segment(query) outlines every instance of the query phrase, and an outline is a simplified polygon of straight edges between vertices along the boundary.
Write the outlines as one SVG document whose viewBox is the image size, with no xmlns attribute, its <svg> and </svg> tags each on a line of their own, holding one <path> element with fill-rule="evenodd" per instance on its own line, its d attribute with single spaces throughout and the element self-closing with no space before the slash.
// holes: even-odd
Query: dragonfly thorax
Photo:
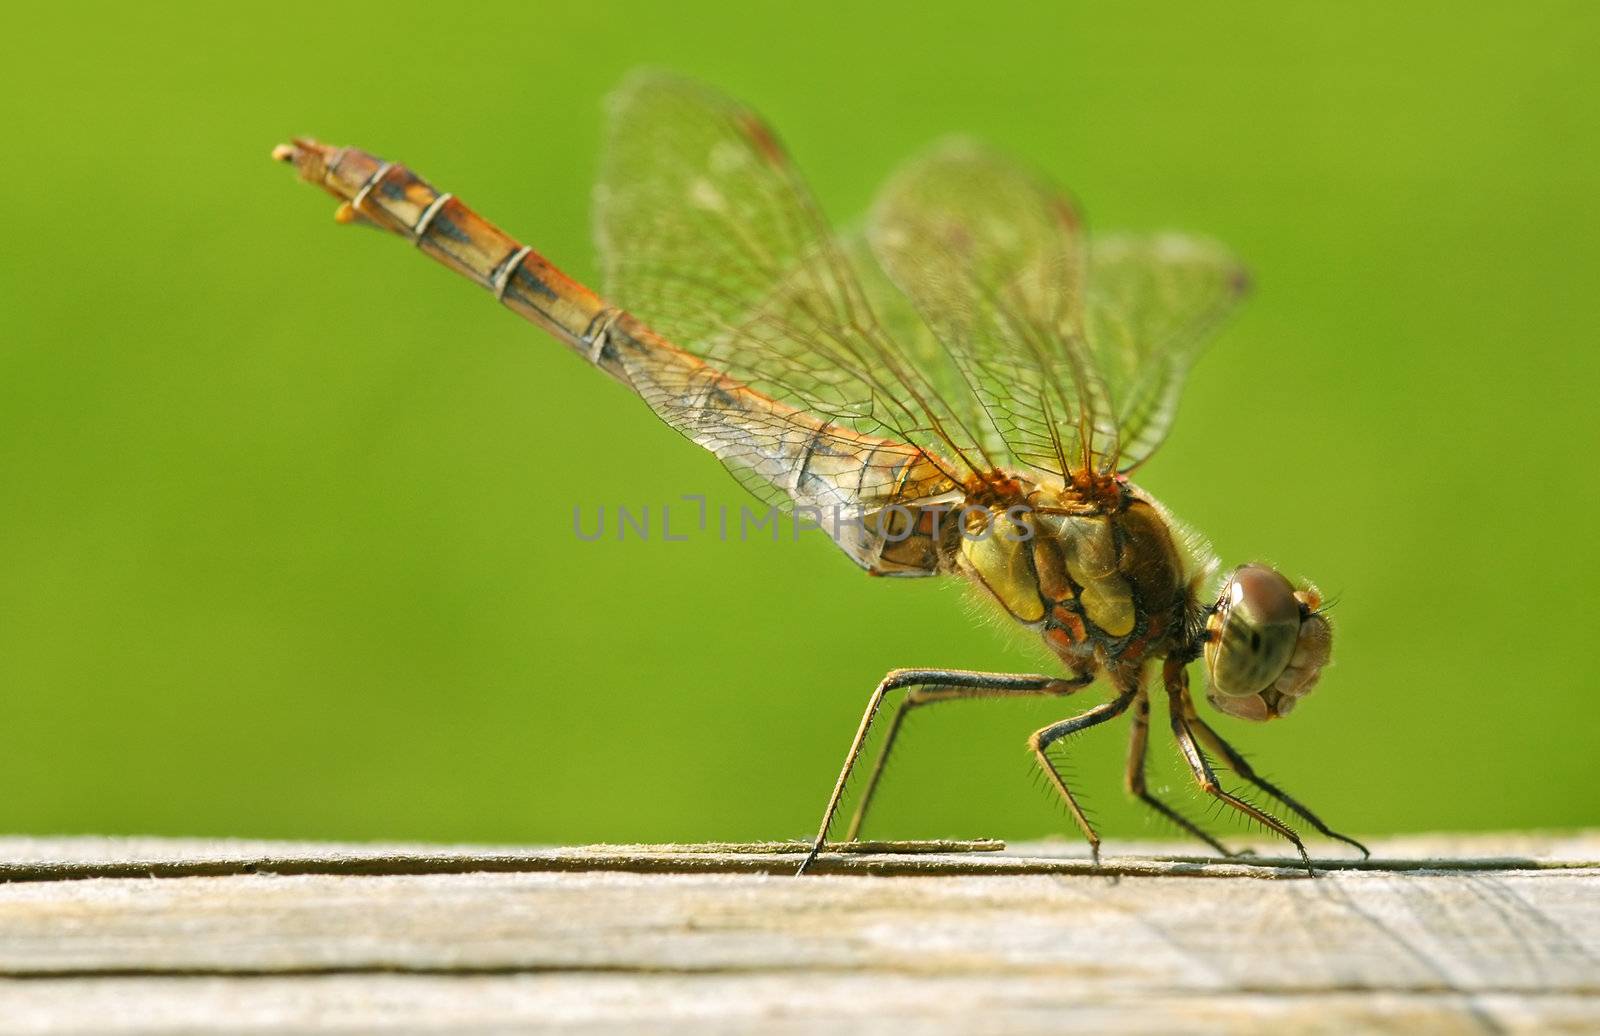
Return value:
<svg viewBox="0 0 1600 1036">
<path fill-rule="evenodd" d="M 1112 663 L 1134 665 L 1145 659 L 1187 649 L 1203 615 L 1193 592 L 1190 560 L 1175 539 L 1166 513 L 1149 497 L 1125 482 L 1118 482 L 1113 496 L 1091 500 L 1070 488 L 1055 492 L 1030 486 L 1009 500 L 991 500 L 963 511 L 959 537 L 950 547 L 950 566 L 993 598 L 1013 619 L 1037 630 L 1064 661 L 1076 669 Z"/>
</svg>

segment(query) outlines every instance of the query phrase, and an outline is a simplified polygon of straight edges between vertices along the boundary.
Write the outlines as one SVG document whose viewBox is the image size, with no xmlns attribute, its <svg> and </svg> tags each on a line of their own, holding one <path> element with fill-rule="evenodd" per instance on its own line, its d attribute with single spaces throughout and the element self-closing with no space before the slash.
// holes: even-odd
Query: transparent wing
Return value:
<svg viewBox="0 0 1600 1036">
<path fill-rule="evenodd" d="M 1006 466 L 1069 479 L 1075 470 L 1128 470 L 1150 455 L 1170 428 L 1184 377 L 1204 338 L 1242 290 L 1243 275 L 1225 251 L 1207 242 L 1174 236 L 1115 236 L 1087 244 L 1071 200 L 1025 169 L 963 141 L 944 144 L 895 175 L 874 205 L 864 238 L 839 243 L 770 130 L 753 113 L 714 91 L 667 74 L 645 73 L 631 77 L 611 99 L 604 163 L 596 197 L 597 233 L 607 294 L 677 347 L 627 353 L 628 378 L 660 416 L 714 452 L 758 497 L 787 506 L 844 503 L 863 511 L 947 491 Z M 702 367 L 671 360 L 681 350 Z M 834 471 L 823 486 L 818 468 Z"/>
<path fill-rule="evenodd" d="M 1115 451 L 1115 432 L 1110 405 L 1087 343 L 1083 324 L 1086 258 L 1080 221 L 1069 199 L 1018 165 L 963 139 L 943 143 L 897 172 L 880 194 L 869 216 L 868 239 L 885 272 L 913 304 L 940 341 L 977 409 L 985 447 L 1016 465 L 1064 478 Z"/>
<path fill-rule="evenodd" d="M 746 108 L 704 87 L 660 72 L 633 75 L 611 98 L 601 177 L 596 194 L 596 232 L 607 295 L 673 343 L 734 383 L 778 404 L 760 415 L 769 439 L 819 441 L 806 414 L 827 423 L 819 442 L 841 452 L 900 450 L 908 460 L 859 482 L 860 507 L 880 506 L 929 489 L 930 480 L 903 476 L 924 459 L 941 468 L 949 484 L 990 467 L 975 458 L 980 442 L 915 361 L 880 325 L 861 283 L 860 261 L 839 245 L 771 131 Z M 643 395 L 663 418 L 709 447 L 759 497 L 784 505 L 814 503 L 796 490 L 811 470 L 813 453 L 784 470 L 769 449 L 750 449 L 750 420 L 727 423 L 714 393 L 669 389 Z"/>
<path fill-rule="evenodd" d="M 1131 471 L 1153 453 L 1171 429 L 1186 374 L 1210 335 L 1248 289 L 1248 277 L 1242 265 L 1226 248 L 1210 240 L 1168 233 L 1152 235 L 1119 234 L 1098 238 L 1091 245 L 1086 312 L 1087 331 L 1098 367 L 1116 404 L 1115 419 L 1120 432 L 1119 471 Z"/>
<path fill-rule="evenodd" d="M 983 415 L 973 421 L 987 450 L 1023 466 L 1067 478 L 1074 470 L 1130 471 L 1154 452 L 1171 427 L 1186 374 L 1210 333 L 1245 291 L 1245 271 L 1227 250 L 1214 242 L 1174 234 L 1114 235 L 1087 240 L 1070 199 L 1025 168 L 961 139 L 937 147 L 896 174 L 873 207 L 868 233 L 873 253 L 938 337 Z"/>
</svg>

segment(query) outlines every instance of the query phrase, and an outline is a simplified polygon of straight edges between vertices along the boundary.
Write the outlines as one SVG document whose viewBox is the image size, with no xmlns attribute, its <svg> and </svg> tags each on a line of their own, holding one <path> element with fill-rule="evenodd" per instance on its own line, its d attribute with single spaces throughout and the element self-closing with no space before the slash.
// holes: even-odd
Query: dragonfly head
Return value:
<svg viewBox="0 0 1600 1036">
<path fill-rule="evenodd" d="M 1312 691 L 1331 654 L 1332 627 L 1322 610 L 1320 594 L 1310 585 L 1298 590 L 1278 571 L 1262 564 L 1247 564 L 1232 572 L 1208 618 L 1204 654 L 1208 677 L 1207 699 L 1222 712 L 1259 722 L 1288 714 L 1302 696 Z"/>
</svg>

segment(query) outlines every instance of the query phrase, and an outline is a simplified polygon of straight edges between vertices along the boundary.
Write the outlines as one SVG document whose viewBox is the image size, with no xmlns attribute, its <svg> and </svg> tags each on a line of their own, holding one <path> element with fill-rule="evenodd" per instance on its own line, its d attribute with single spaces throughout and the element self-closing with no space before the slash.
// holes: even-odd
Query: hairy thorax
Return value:
<svg viewBox="0 0 1600 1036">
<path fill-rule="evenodd" d="M 1199 622 L 1188 551 L 1179 545 L 1169 518 L 1156 502 L 1123 479 L 1109 478 L 1078 486 L 1048 486 L 1013 477 L 970 493 L 954 534 L 943 543 L 946 564 L 987 593 L 1016 621 L 1036 630 L 1067 665 L 1078 671 L 1099 666 L 1133 666 L 1145 660 L 1188 648 Z"/>
</svg>

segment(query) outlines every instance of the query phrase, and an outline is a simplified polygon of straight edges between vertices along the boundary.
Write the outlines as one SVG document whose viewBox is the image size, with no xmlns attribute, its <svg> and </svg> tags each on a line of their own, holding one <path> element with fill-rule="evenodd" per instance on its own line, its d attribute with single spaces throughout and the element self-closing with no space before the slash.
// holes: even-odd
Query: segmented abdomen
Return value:
<svg viewBox="0 0 1600 1036">
<path fill-rule="evenodd" d="M 295 163 L 302 177 L 341 199 L 339 220 L 372 224 L 409 239 L 421 251 L 493 292 L 504 305 L 540 326 L 641 396 L 663 420 L 717 456 L 762 497 L 817 511 L 822 526 L 855 562 L 878 574 L 923 575 L 939 570 L 941 551 L 929 535 L 919 504 L 958 502 L 963 493 L 946 465 L 914 445 L 859 434 L 777 401 L 738 382 L 656 334 L 635 316 L 612 306 L 447 193 L 440 193 L 408 169 L 353 148 L 335 148 L 301 139 L 274 152 L 276 157 Z"/>
</svg>

